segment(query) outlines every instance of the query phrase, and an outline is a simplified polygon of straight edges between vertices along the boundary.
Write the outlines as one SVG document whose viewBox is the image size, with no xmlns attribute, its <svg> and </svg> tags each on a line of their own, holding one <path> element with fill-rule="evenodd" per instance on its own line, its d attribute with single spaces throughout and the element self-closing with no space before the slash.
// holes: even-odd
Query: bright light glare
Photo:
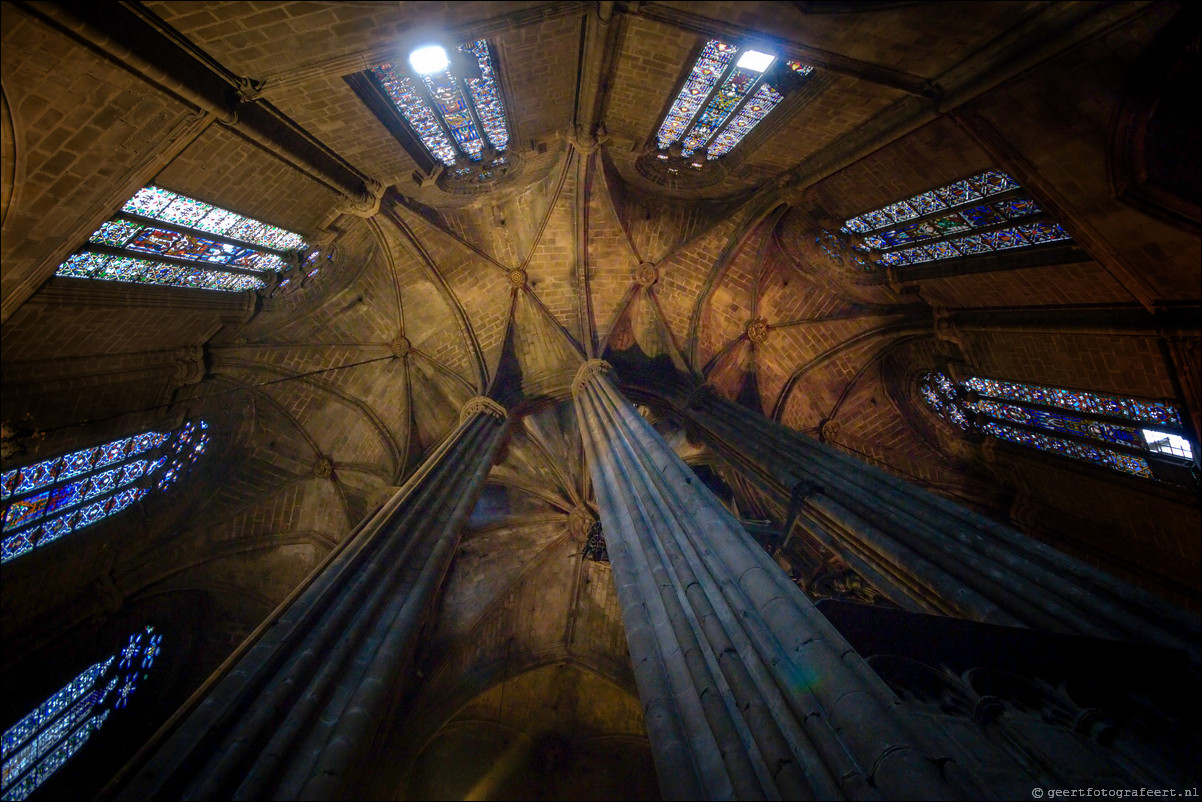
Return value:
<svg viewBox="0 0 1202 802">
<path fill-rule="evenodd" d="M 1144 429 L 1142 433 L 1151 450 L 1156 452 L 1176 455 L 1189 459 L 1193 457 L 1190 441 L 1175 434 L 1147 429 Z"/>
<path fill-rule="evenodd" d="M 409 57 L 409 61 L 414 70 L 421 75 L 425 75 L 445 70 L 449 64 L 449 59 L 445 49 L 437 45 L 429 45 L 414 50 Z"/>
<path fill-rule="evenodd" d="M 742 54 L 737 63 L 737 67 L 748 69 L 757 72 L 763 72 L 776 60 L 773 56 L 753 50 L 747 50 Z"/>
</svg>

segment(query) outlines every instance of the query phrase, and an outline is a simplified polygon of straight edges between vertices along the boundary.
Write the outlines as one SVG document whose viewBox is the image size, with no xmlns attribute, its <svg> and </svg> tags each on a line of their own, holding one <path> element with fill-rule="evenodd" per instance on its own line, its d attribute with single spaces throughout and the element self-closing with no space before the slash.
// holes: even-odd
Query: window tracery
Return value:
<svg viewBox="0 0 1202 802">
<path fill-rule="evenodd" d="M 147 677 L 161 651 L 163 636 L 148 625 L 142 631 L 132 634 L 123 649 L 91 666 L 6 731 L 2 737 L 3 780 L 0 796 L 3 800 L 23 800 L 73 756 L 107 720 L 114 710 L 124 708 L 135 691 Z"/>
<path fill-rule="evenodd" d="M 55 275 L 59 276 L 231 291 L 265 288 L 276 273 L 291 273 L 307 245 L 301 235 L 159 187 L 149 186 L 138 191 L 114 217 L 100 226 L 81 249 L 59 266 Z"/>
<path fill-rule="evenodd" d="M 989 436 L 1145 478 L 1158 478 L 1157 463 L 1167 459 L 1181 463 L 1196 463 L 1195 450 L 1185 431 L 1180 413 L 1168 403 L 971 376 L 958 384 L 939 372 L 931 372 L 922 377 L 918 388 L 928 406 L 940 417 L 964 431 Z"/>
<path fill-rule="evenodd" d="M 206 422 L 200 421 L 186 423 L 171 432 L 149 431 L 25 466 L 4 471 L 0 476 L 0 499 L 3 503 L 3 539 L 0 554 L 0 562 L 7 562 L 66 535 L 118 513 L 156 490 L 165 490 L 177 481 L 206 450 L 209 440 Z"/>
<path fill-rule="evenodd" d="M 511 170 L 514 166 L 513 155 L 507 152 L 510 136 L 502 94 L 488 41 L 480 39 L 462 43 L 456 49 L 453 60 L 438 45 L 421 48 L 411 55 L 409 69 L 399 62 L 388 62 L 372 68 L 369 73 L 430 155 L 444 166 L 445 179 L 453 183 L 488 184 Z"/>
<path fill-rule="evenodd" d="M 999 169 L 986 171 L 859 215 L 844 222 L 840 232 L 851 238 L 853 248 L 872 257 L 871 263 L 861 260 L 862 266 L 871 269 L 872 263 L 887 267 L 897 267 L 1062 242 L 1072 242 L 1069 234 L 1026 194 L 1014 179 Z"/>
</svg>

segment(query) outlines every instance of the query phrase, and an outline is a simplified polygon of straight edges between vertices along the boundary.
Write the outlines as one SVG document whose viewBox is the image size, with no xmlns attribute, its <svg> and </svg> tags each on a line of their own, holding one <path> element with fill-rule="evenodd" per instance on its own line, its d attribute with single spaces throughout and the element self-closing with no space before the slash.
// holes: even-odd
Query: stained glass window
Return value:
<svg viewBox="0 0 1202 802">
<path fill-rule="evenodd" d="M 1030 198 L 1025 195 L 1020 185 L 1007 174 L 998 170 L 988 170 L 981 173 L 862 214 L 845 222 L 841 231 L 854 238 L 857 250 L 874 255 L 878 264 L 894 267 L 1072 240 L 1067 232 Z"/>
<path fill-rule="evenodd" d="M 449 167 L 485 160 L 487 145 L 497 152 L 504 152 L 510 140 L 503 101 L 489 46 L 483 39 L 460 44 L 457 49 L 458 68 L 437 45 L 420 49 L 411 56 L 411 70 L 399 62 L 389 62 L 370 69 L 370 73 L 434 158 Z"/>
<path fill-rule="evenodd" d="M 71 758 L 108 719 L 113 711 L 125 707 L 140 683 L 146 679 L 161 650 L 162 636 L 150 625 L 134 634 L 120 651 L 91 666 L 6 731 L 3 736 L 3 776 L 0 798 L 7 800 L 24 800 L 47 778 Z"/>
<path fill-rule="evenodd" d="M 682 146 L 682 156 L 687 157 L 704 148 L 707 160 L 714 160 L 729 152 L 757 125 L 761 122 L 784 97 L 779 85 L 774 87 L 771 68 L 777 61 L 775 56 L 710 39 L 704 47 L 657 132 L 657 144 L 664 151 L 677 142 Z M 813 69 L 797 61 L 789 61 L 786 67 L 804 79 Z"/>
<path fill-rule="evenodd" d="M 4 471 L 0 476 L 0 495 L 3 533 L 1 562 L 6 562 L 123 510 L 155 490 L 166 490 L 203 454 L 208 444 L 207 424 L 203 420 L 186 423 L 172 432 L 149 431 L 33 464 Z"/>
<path fill-rule="evenodd" d="M 932 372 L 923 377 L 918 388 L 928 406 L 957 427 L 1142 477 L 1156 478 L 1150 454 L 1167 456 L 1182 461 L 1195 461 L 1195 449 L 1185 432 L 1180 413 L 1168 403 L 971 376 L 957 385 L 942 373 Z"/>
<path fill-rule="evenodd" d="M 152 185 L 137 192 L 112 219 L 99 226 L 82 249 L 62 263 L 55 274 L 61 276 L 230 291 L 264 288 L 274 273 L 291 273 L 298 255 L 309 248 L 300 235 Z"/>
</svg>

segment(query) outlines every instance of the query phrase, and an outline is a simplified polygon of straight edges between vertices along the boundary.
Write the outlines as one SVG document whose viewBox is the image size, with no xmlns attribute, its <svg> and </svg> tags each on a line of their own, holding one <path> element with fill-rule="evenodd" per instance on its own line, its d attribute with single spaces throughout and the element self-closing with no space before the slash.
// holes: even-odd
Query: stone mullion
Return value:
<svg viewBox="0 0 1202 802">
<path fill-rule="evenodd" d="M 720 449 L 748 455 L 741 460 L 762 480 L 788 488 L 801 477 L 823 487 L 822 494 L 853 510 L 860 518 L 866 513 L 899 542 L 937 564 L 946 576 L 932 589 L 960 589 L 944 600 L 958 606 L 959 595 L 975 591 L 1022 623 L 1085 634 L 1134 638 L 1188 651 L 1196 661 L 1198 623 L 1162 601 L 999 524 L 852 459 L 780 425 L 754 417 L 730 402 L 708 397 L 689 413 L 715 438 Z M 853 527 L 848 533 L 862 540 L 876 539 L 871 532 Z M 900 561 L 896 567 L 909 572 L 912 566 Z M 984 619 L 969 606 L 969 617 Z"/>
<path fill-rule="evenodd" d="M 297 597 L 257 644 L 249 649 L 159 747 L 122 791 L 122 798 L 147 798 L 164 794 L 204 798 L 313 797 L 344 796 L 355 784 L 363 748 L 383 722 L 427 612 L 453 556 L 460 529 L 487 474 L 506 427 L 500 408 L 484 406 L 469 413 L 458 429 L 387 504 L 355 536 L 355 540 Z"/>
<path fill-rule="evenodd" d="M 940 798 L 956 795 L 889 712 L 892 694 L 711 494 L 702 489 L 687 469 L 605 377 L 590 372 L 574 382 L 578 408 L 608 540 L 644 540 L 646 553 L 674 583 L 691 626 L 722 659 L 717 668 L 729 676 L 729 684 L 759 743 L 744 742 L 756 761 L 771 761 L 764 795 L 867 798 L 895 794 Z M 652 516 L 640 520 L 622 516 L 623 507 L 654 510 L 675 525 L 665 526 Z M 616 580 L 622 582 L 629 553 L 611 548 L 610 556 Z M 623 618 L 647 603 L 647 599 L 623 599 Z M 678 651 L 663 649 L 668 670 L 683 660 Z M 787 743 L 787 760 L 799 769 L 782 772 L 779 751 Z M 639 645 L 631 635 L 632 660 L 639 666 Z M 638 585 L 619 586 L 619 594 L 639 594 Z M 726 789 L 706 786 L 704 796 L 721 796 Z M 663 781 L 665 795 L 673 792 L 670 776 Z M 660 743 L 652 736 L 658 766 Z"/>
</svg>

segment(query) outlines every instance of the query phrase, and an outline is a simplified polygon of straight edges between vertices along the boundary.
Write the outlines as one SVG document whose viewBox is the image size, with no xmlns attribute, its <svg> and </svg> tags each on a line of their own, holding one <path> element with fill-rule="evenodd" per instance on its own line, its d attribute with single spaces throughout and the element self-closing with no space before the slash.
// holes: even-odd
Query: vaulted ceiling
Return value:
<svg viewBox="0 0 1202 802">
<path fill-rule="evenodd" d="M 471 674 L 518 638 L 529 654 L 570 654 L 630 695 L 617 609 L 595 564 L 581 560 L 579 511 L 592 501 L 567 389 L 582 360 L 606 357 L 630 383 L 654 390 L 707 382 L 732 399 L 992 513 L 1004 515 L 1008 494 L 903 392 L 915 372 L 946 360 L 951 339 L 992 372 L 1061 385 L 1074 370 L 1097 389 L 1159 398 L 1179 396 L 1170 370 L 1131 368 L 1150 345 L 1085 342 L 1088 330 L 1067 331 L 1047 354 L 1017 331 L 1005 346 L 985 328 L 941 337 L 935 321 L 965 310 L 1108 307 L 1132 314 L 1197 300 L 1198 236 L 1123 206 L 1107 186 L 1105 134 L 1133 65 L 1177 8 L 1130 3 L 939 3 L 147 2 L 123 4 L 109 16 L 49 3 L 5 4 L 4 94 L 14 141 L 4 218 L 4 361 L 9 377 L 29 366 L 203 346 L 204 381 L 179 386 L 173 399 L 214 424 L 215 446 L 186 489 L 118 540 L 116 522 L 5 573 L 5 628 L 30 652 L 56 640 L 48 621 L 68 632 L 121 607 L 122 620 L 206 592 L 222 628 L 195 634 L 195 683 L 408 475 L 454 426 L 466 399 L 487 393 L 523 415 L 466 534 L 447 587 L 430 663 Z M 139 187 L 151 182 L 286 227 L 322 244 L 328 261 L 307 285 L 245 314 L 165 311 L 144 300 L 97 306 L 44 283 L 58 262 Z M 1083 248 L 1070 262 L 935 278 L 919 285 L 837 263 L 814 240 L 852 215 L 1002 163 L 1067 225 Z M 445 192 L 356 93 L 348 77 L 404 54 L 431 33 L 453 42 L 486 37 L 494 48 L 519 168 L 507 181 L 477 195 Z M 716 36 L 812 64 L 815 73 L 734 152 L 716 182 L 690 188 L 660 184 L 637 167 L 700 45 Z M 163 410 L 135 393 L 40 407 L 46 454 L 81 420 L 122 420 Z M 1146 562 L 1184 587 L 1197 562 L 1171 568 L 1173 544 L 1149 543 Z M 1116 354 L 1116 370 L 1091 378 L 1065 352 Z M 446 678 L 431 682 L 431 698 L 466 701 L 489 687 L 457 688 Z M 6 403 L 5 420 L 39 410 L 36 394 Z M 220 109 L 211 87 L 243 88 L 242 100 Z M 127 50 L 118 26 L 138 32 Z"/>
</svg>

